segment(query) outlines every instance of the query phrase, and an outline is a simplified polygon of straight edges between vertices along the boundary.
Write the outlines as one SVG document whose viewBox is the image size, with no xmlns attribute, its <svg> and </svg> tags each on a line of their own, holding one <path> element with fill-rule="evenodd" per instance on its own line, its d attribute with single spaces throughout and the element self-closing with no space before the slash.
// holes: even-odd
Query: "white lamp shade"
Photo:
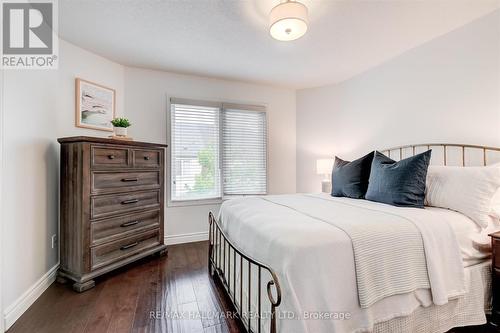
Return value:
<svg viewBox="0 0 500 333">
<path fill-rule="evenodd" d="M 316 163 L 317 174 L 323 175 L 327 175 L 331 173 L 332 171 L 334 160 L 332 159 L 318 159 Z"/>
<path fill-rule="evenodd" d="M 278 5 L 272 9 L 269 16 L 270 22 L 270 33 L 273 38 L 282 41 L 291 41 L 300 38 L 306 33 L 308 26 L 307 27 L 308 19 L 308 11 L 306 6 L 299 2 L 292 1 L 288 1 Z"/>
</svg>

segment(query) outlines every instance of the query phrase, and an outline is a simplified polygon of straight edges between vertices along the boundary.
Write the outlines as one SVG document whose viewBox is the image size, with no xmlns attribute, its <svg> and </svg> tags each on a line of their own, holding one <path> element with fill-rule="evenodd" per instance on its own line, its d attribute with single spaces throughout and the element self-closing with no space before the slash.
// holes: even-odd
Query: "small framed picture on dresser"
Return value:
<svg viewBox="0 0 500 333">
<path fill-rule="evenodd" d="M 115 116 L 115 109 L 116 93 L 114 89 L 95 83 L 78 78 L 76 78 L 75 86 L 76 104 L 76 117 L 75 126 L 80 127 L 113 132 L 113 128 L 111 121 Z"/>
</svg>

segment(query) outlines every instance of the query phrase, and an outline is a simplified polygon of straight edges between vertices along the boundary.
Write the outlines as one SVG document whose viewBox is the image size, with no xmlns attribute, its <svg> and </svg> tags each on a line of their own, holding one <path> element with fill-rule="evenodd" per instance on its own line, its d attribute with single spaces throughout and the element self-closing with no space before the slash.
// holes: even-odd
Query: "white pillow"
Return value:
<svg viewBox="0 0 500 333">
<path fill-rule="evenodd" d="M 487 227 L 481 230 L 480 233 L 476 233 L 470 234 L 470 238 L 473 243 L 473 247 L 480 252 L 491 252 L 491 239 L 489 234 L 500 231 L 500 220 L 495 218 L 491 218 L 491 220 Z"/>
<path fill-rule="evenodd" d="M 491 220 L 492 206 L 492 200 L 495 194 L 500 189 L 500 166 L 477 167 L 430 166 L 428 170 L 426 189 L 426 201 L 427 205 L 455 210 L 469 217 L 482 228 L 486 228 Z"/>
<path fill-rule="evenodd" d="M 495 218 L 500 220 L 500 189 L 499 189 L 494 196 L 492 202 L 492 206 L 491 215 Z"/>
</svg>

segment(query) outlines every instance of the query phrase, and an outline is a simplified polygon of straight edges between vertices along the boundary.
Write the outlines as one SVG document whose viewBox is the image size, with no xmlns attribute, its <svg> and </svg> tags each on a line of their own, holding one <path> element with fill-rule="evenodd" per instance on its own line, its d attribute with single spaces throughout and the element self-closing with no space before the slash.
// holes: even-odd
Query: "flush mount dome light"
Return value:
<svg viewBox="0 0 500 333">
<path fill-rule="evenodd" d="M 302 37 L 306 32 L 308 27 L 307 26 L 308 11 L 306 6 L 299 2 L 288 0 L 285 2 L 281 3 L 272 9 L 269 15 L 270 25 L 270 33 L 273 38 L 282 41 L 291 41 Z"/>
</svg>

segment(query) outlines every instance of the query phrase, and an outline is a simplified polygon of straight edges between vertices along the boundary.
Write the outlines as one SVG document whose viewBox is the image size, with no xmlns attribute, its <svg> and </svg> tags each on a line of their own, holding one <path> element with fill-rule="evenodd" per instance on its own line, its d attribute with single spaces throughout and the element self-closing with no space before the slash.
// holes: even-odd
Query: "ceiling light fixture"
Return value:
<svg viewBox="0 0 500 333">
<path fill-rule="evenodd" d="M 308 11 L 306 6 L 298 1 L 288 0 L 285 2 L 281 3 L 273 8 L 269 14 L 270 26 L 270 33 L 273 38 L 282 41 L 290 41 L 295 40 L 301 37 L 306 33 L 308 26 Z"/>
</svg>

